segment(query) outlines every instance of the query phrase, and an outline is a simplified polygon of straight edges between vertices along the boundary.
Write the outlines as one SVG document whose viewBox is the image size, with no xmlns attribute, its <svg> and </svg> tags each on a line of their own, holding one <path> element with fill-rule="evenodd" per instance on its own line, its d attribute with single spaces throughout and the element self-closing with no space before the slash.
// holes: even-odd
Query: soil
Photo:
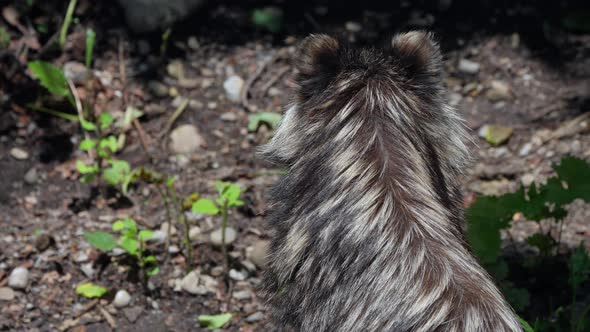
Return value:
<svg viewBox="0 0 590 332">
<path fill-rule="evenodd" d="M 308 6 L 284 4 L 285 20 L 281 33 L 273 34 L 257 28 L 249 22 L 250 10 L 259 2 L 214 2 L 189 19 L 174 26 L 162 56 L 162 32 L 138 36 L 127 30 L 119 9 L 109 2 L 90 6 L 83 0 L 78 9 L 79 24 L 73 25 L 63 51 L 51 47 L 22 54 L 21 32 L 4 21 L 0 24 L 10 32 L 13 40 L 0 56 L 0 287 L 6 287 L 8 276 L 15 267 L 24 266 L 30 271 L 28 287 L 0 306 L 0 331 L 200 331 L 196 316 L 229 311 L 234 314 L 224 331 L 272 331 L 264 305 L 256 295 L 261 268 L 249 269 L 249 251 L 269 237 L 264 222 L 266 188 L 277 180 L 280 172 L 257 158 L 254 149 L 268 140 L 273 131 L 263 125 L 256 133 L 247 131 L 249 115 L 262 111 L 281 113 L 290 99 L 294 70 L 289 60 L 298 41 L 310 32 L 333 32 L 361 45 L 385 42 L 396 31 L 418 28 L 434 30 L 441 41 L 448 77 L 446 82 L 458 109 L 472 130 L 475 163 L 464 184 L 467 199 L 476 194 L 500 194 L 516 190 L 522 183 L 533 180 L 540 183 L 553 174 L 550 166 L 568 154 L 590 161 L 590 119 L 583 117 L 590 109 L 590 34 L 565 30 L 559 23 L 562 16 L 581 7 L 576 2 L 530 7 L 522 1 L 490 5 L 485 1 L 452 1 L 449 8 L 422 2 L 340 8 L 334 1 L 307 2 Z M 191 216 L 191 224 L 200 227 L 203 234 L 194 242 L 192 266 L 204 275 L 213 275 L 219 281 L 216 291 L 201 296 L 174 290 L 174 280 L 183 278 L 188 264 L 182 252 L 171 254 L 167 262 L 163 243 L 149 246 L 161 262 L 159 274 L 152 278 L 149 291 L 129 277 L 127 264 L 111 262 L 88 245 L 82 233 L 87 230 L 109 230 L 113 220 L 131 215 L 142 228 L 158 230 L 167 219 L 164 203 L 156 190 L 148 185 L 134 185 L 126 199 L 121 193 L 103 194 L 91 185 L 81 183 L 74 163 L 87 156 L 76 148 L 84 136 L 76 123 L 29 109 L 28 104 L 44 99 L 43 105 L 75 114 L 73 108 L 49 97 L 26 70 L 25 60 L 43 59 L 58 65 L 73 61 L 84 63 L 85 28 L 94 27 L 98 39 L 93 68 L 108 77 L 98 89 L 93 104 L 96 109 L 120 116 L 129 105 L 145 113 L 126 133 L 126 145 L 116 158 L 128 160 L 133 167 L 144 166 L 176 177 L 176 189 L 183 195 L 215 196 L 215 180 L 232 181 L 243 186 L 246 205 L 230 214 L 230 224 L 239 234 L 231 249 L 232 267 L 247 274 L 244 281 L 231 281 L 233 291 L 251 291 L 252 297 L 240 300 L 229 296 L 223 278 L 215 273 L 224 260 L 220 252 L 209 244 L 208 234 L 220 226 L 218 217 Z M 196 152 L 176 156 L 170 149 L 166 124 L 185 97 L 190 102 L 171 129 L 187 123 L 196 127 L 204 142 Z M 590 206 L 578 201 L 570 207 L 563 234 L 564 251 L 590 238 Z M 27 23 L 47 25 L 51 31 L 56 31 L 65 5 L 55 0 L 25 9 Z M 256 79 L 248 88 L 248 104 L 229 101 L 222 85 L 230 75 Z M 494 148 L 478 136 L 478 129 L 487 123 L 512 127 L 514 132 L 506 144 Z M 75 286 L 88 280 L 106 286 L 110 291 L 100 302 L 82 298 L 74 293 Z M 536 222 L 518 221 L 510 231 L 512 238 L 521 243 L 540 227 Z M 132 296 L 132 303 L 122 310 L 110 304 L 118 289 L 126 289 Z M 459 71 L 460 59 L 468 59 L 479 64 L 479 70 L 472 74 Z M 508 94 L 498 99 L 489 97 L 495 80 L 508 88 Z M 583 119 L 571 130 L 557 138 L 552 134 L 574 119 Z M 90 262 L 97 272 L 90 279 L 81 268 Z M 27 158 L 15 159 L 13 148 L 25 150 Z M 39 35 L 41 45 L 47 44 L 53 32 Z M 165 86 L 163 94 L 154 92 L 154 81 Z M 172 243 L 182 248 L 181 237 L 173 236 Z M 146 135 L 143 143 L 137 127 Z M 182 68 L 180 79 L 174 68 Z"/>
</svg>

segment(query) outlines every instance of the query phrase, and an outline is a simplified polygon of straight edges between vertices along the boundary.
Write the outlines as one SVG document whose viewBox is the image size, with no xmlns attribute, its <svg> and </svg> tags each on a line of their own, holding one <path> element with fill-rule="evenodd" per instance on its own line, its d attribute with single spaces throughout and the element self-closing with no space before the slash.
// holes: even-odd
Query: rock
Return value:
<svg viewBox="0 0 590 332">
<path fill-rule="evenodd" d="M 253 247 L 248 248 L 246 252 L 246 257 L 251 261 L 257 266 L 261 268 L 265 267 L 269 248 L 271 242 L 267 240 L 259 240 L 254 243 Z"/>
<path fill-rule="evenodd" d="M 449 95 L 449 104 L 452 106 L 457 106 L 463 98 L 461 94 L 454 92 Z"/>
<path fill-rule="evenodd" d="M 492 102 L 496 102 L 511 99 L 511 90 L 508 84 L 501 81 L 495 80 L 490 82 L 490 87 L 486 94 L 487 99 Z"/>
<path fill-rule="evenodd" d="M 239 291 L 233 292 L 232 297 L 238 300 L 247 300 L 251 298 L 252 297 L 252 293 L 250 291 L 246 290 L 241 290 L 243 291 Z"/>
<path fill-rule="evenodd" d="M 219 228 L 210 233 L 210 240 L 211 244 L 218 247 L 222 246 L 222 232 L 221 228 Z M 235 241 L 237 237 L 237 233 L 233 228 L 229 227 L 227 227 L 225 233 L 225 241 L 226 245 L 230 245 Z"/>
<path fill-rule="evenodd" d="M 264 314 L 261 312 L 259 311 L 252 314 L 247 317 L 246 316 L 246 321 L 249 322 L 256 322 L 260 321 L 264 319 Z"/>
<path fill-rule="evenodd" d="M 179 60 L 172 60 L 166 67 L 167 74 L 172 77 L 178 80 L 184 78 L 184 67 L 183 63 Z"/>
<path fill-rule="evenodd" d="M 167 236 L 168 232 L 168 229 L 170 224 L 167 222 L 163 222 L 160 227 L 160 231 L 165 233 Z M 173 236 L 177 234 L 177 229 L 172 225 L 170 228 L 170 235 Z"/>
<path fill-rule="evenodd" d="M 148 89 L 151 93 L 157 97 L 162 98 L 167 97 L 169 92 L 169 88 L 164 84 L 160 82 L 156 81 L 149 81 L 147 84 Z"/>
<path fill-rule="evenodd" d="M 35 245 L 36 249 L 40 252 L 44 251 L 50 247 L 51 246 L 55 245 L 55 239 L 51 236 L 47 234 L 40 234 L 35 242 Z"/>
<path fill-rule="evenodd" d="M 223 114 L 220 117 L 221 120 L 229 122 L 232 122 L 237 120 L 237 115 L 233 112 L 227 112 Z"/>
<path fill-rule="evenodd" d="M 349 21 L 345 23 L 345 29 L 350 32 L 355 33 L 359 32 L 362 30 L 362 26 L 360 23 L 352 21 Z"/>
<path fill-rule="evenodd" d="M 190 240 L 194 241 L 200 238 L 201 230 L 198 226 L 194 226 L 190 228 L 189 232 L 189 236 Z"/>
<path fill-rule="evenodd" d="M 213 293 L 216 291 L 217 281 L 213 278 L 209 276 L 200 275 L 198 271 L 192 271 L 182 279 L 181 284 L 182 289 L 193 295 L 204 295 L 208 293 L 208 292 Z"/>
<path fill-rule="evenodd" d="M 237 281 L 242 281 L 246 279 L 248 277 L 243 273 L 234 269 L 230 269 L 229 273 L 229 277 L 234 280 Z"/>
<path fill-rule="evenodd" d="M 82 263 L 87 262 L 89 258 L 87 254 L 83 251 L 79 251 L 74 257 L 74 261 L 77 263 Z"/>
<path fill-rule="evenodd" d="M 190 36 L 187 41 L 187 45 L 190 49 L 194 50 L 198 50 L 200 48 L 200 44 L 198 40 L 195 36 Z"/>
<path fill-rule="evenodd" d="M 81 264 L 80 268 L 85 275 L 87 276 L 85 277 L 92 278 L 94 275 L 95 271 L 92 263 Z"/>
<path fill-rule="evenodd" d="M 513 132 L 513 128 L 499 125 L 485 125 L 480 128 L 479 132 L 479 136 L 483 138 L 490 144 L 494 146 L 498 146 L 503 144 L 507 142 L 510 138 Z"/>
<path fill-rule="evenodd" d="M 242 90 L 244 85 L 244 80 L 240 77 L 235 75 L 230 77 L 224 82 L 223 86 L 227 96 L 230 101 L 235 102 L 239 102 Z"/>
<path fill-rule="evenodd" d="M 163 231 L 159 230 L 155 230 L 157 231 L 154 231 L 152 237 L 147 240 L 148 242 L 163 243 L 167 238 L 167 233 Z"/>
<path fill-rule="evenodd" d="M 535 178 L 536 177 L 532 174 L 528 173 L 526 174 L 524 174 L 521 178 L 521 183 L 524 185 L 522 186 L 528 187 L 534 182 Z"/>
<path fill-rule="evenodd" d="M 276 97 L 282 94 L 283 92 L 279 89 L 275 87 L 271 87 L 270 89 L 269 87 L 267 94 L 271 97 Z"/>
<path fill-rule="evenodd" d="M 113 301 L 114 306 L 119 308 L 127 306 L 131 301 L 131 297 L 129 293 L 125 290 L 118 290 Z"/>
<path fill-rule="evenodd" d="M 172 152 L 177 154 L 190 153 L 194 152 L 200 149 L 205 144 L 205 140 L 200 134 L 198 130 L 195 126 L 186 124 L 187 125 L 182 125 L 174 129 L 170 135 L 171 142 L 170 143 L 170 148 Z"/>
<path fill-rule="evenodd" d="M 478 73 L 480 68 L 480 64 L 476 62 L 470 60 L 464 59 L 460 59 L 459 63 L 458 68 L 459 71 L 467 74 L 474 74 Z"/>
<path fill-rule="evenodd" d="M 29 154 L 26 150 L 16 147 L 14 148 L 12 148 L 9 153 L 14 158 L 18 160 L 25 160 L 29 158 Z"/>
<path fill-rule="evenodd" d="M 14 299 L 15 297 L 15 293 L 13 290 L 13 289 L 6 287 L 1 287 L 0 290 L 0 301 L 10 301 Z"/>
<path fill-rule="evenodd" d="M 26 268 L 20 267 L 16 267 L 11 273 L 8 280 L 8 286 L 14 289 L 24 289 L 27 287 L 28 283 L 29 276 L 29 272 Z"/>
<path fill-rule="evenodd" d="M 130 323 L 134 323 L 139 317 L 142 313 L 144 309 L 140 306 L 134 306 L 136 307 L 132 307 L 123 309 L 123 313 L 127 319 Z"/>
<path fill-rule="evenodd" d="M 172 245 L 168 248 L 168 252 L 171 254 L 176 254 L 180 252 L 180 251 L 179 247 L 175 245 Z"/>
<path fill-rule="evenodd" d="M 519 151 L 519 155 L 520 157 L 524 157 L 528 155 L 531 151 L 533 147 L 533 145 L 531 142 L 527 142 L 529 143 L 524 144 Z"/>
<path fill-rule="evenodd" d="M 246 260 L 244 261 L 242 261 L 241 264 L 250 272 L 255 272 L 256 270 L 256 265 L 250 261 Z"/>
<path fill-rule="evenodd" d="M 38 173 L 35 167 L 34 167 L 30 169 L 25 173 L 24 178 L 25 183 L 32 185 L 36 184 L 38 180 Z"/>
<path fill-rule="evenodd" d="M 216 266 L 211 269 L 210 274 L 215 277 L 219 277 L 223 275 L 224 271 L 224 270 L 223 266 Z"/>
<path fill-rule="evenodd" d="M 65 77 L 70 80 L 75 84 L 81 84 L 86 82 L 87 70 L 86 66 L 82 63 L 74 61 L 69 61 L 64 64 L 63 69 Z"/>
</svg>

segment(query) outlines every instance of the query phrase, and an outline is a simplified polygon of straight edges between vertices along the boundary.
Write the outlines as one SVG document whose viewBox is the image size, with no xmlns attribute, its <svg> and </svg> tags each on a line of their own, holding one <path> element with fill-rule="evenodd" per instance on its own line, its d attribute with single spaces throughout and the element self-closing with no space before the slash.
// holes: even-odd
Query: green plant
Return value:
<svg viewBox="0 0 590 332">
<path fill-rule="evenodd" d="M 245 203 L 240 199 L 241 189 L 239 185 L 227 182 L 218 181 L 214 184 L 218 192 L 218 197 L 214 200 L 206 198 L 201 198 L 195 201 L 192 206 L 193 212 L 202 214 L 213 215 L 221 214 L 222 218 L 221 230 L 222 238 L 222 250 L 224 257 L 224 263 L 226 274 L 229 270 L 229 258 L 226 243 L 226 232 L 228 221 L 228 213 L 231 208 L 241 206 Z"/>
<path fill-rule="evenodd" d="M 259 128 L 263 124 L 267 126 L 271 129 L 275 129 L 278 125 L 282 119 L 282 115 L 277 113 L 269 112 L 260 112 L 249 116 L 248 124 L 247 128 L 249 132 L 256 132 Z"/>
<path fill-rule="evenodd" d="M 223 327 L 232 317 L 232 313 L 222 313 L 224 314 L 210 315 L 200 315 L 198 318 L 199 324 L 203 327 L 213 330 L 219 329 Z"/>
<path fill-rule="evenodd" d="M 151 255 L 146 252 L 146 242 L 153 236 L 153 232 L 149 230 L 139 230 L 135 221 L 129 217 L 124 219 L 115 221 L 112 226 L 112 230 L 119 233 L 119 240 L 109 233 L 99 231 L 93 232 L 84 232 L 85 239 L 94 247 L 104 252 L 109 252 L 116 248 L 121 248 L 130 256 L 134 258 L 140 271 L 140 274 L 143 278 L 144 285 L 147 285 L 147 279 L 151 276 L 155 275 L 160 271 L 155 256 Z"/>
<path fill-rule="evenodd" d="M 252 14 L 252 22 L 254 25 L 267 30 L 273 33 L 277 33 L 281 30 L 283 17 L 283 13 L 281 9 L 276 7 L 267 7 L 260 9 L 255 9 Z"/>
<path fill-rule="evenodd" d="M 103 296 L 103 295 L 107 293 L 107 289 L 101 286 L 93 284 L 94 283 L 86 282 L 88 283 L 83 283 L 77 286 L 75 292 L 76 290 L 76 294 L 80 295 L 87 298 L 99 298 Z"/>
<path fill-rule="evenodd" d="M 64 46 L 67 35 L 68 30 L 71 23 L 75 7 L 76 7 L 77 0 L 70 0 L 69 4 L 68 5 L 64 19 L 60 32 L 59 38 L 59 42 L 60 48 Z"/>
<path fill-rule="evenodd" d="M 548 229 L 544 229 L 540 223 L 540 232 L 532 235 L 526 239 L 527 244 L 538 249 L 538 256 L 528 257 L 520 266 L 529 270 L 529 275 L 544 265 L 555 264 L 558 258 L 564 219 L 567 215 L 566 206 L 578 198 L 590 203 L 590 165 L 583 160 L 572 157 L 564 157 L 560 163 L 552 166 L 556 175 L 550 178 L 542 185 L 533 184 L 527 188 L 522 187 L 516 192 L 498 196 L 480 196 L 466 212 L 468 227 L 466 237 L 474 252 L 488 271 L 495 277 L 506 297 L 517 311 L 524 312 L 529 305 L 529 291 L 521 287 L 516 287 L 510 277 L 509 265 L 501 255 L 501 240 L 500 233 L 503 229 L 511 237 L 509 229 L 513 222 L 513 216 L 520 214 L 528 220 L 539 222 L 549 219 L 553 221 Z M 580 285 L 587 280 L 590 267 L 590 260 L 582 245 L 569 257 L 569 282 L 572 304 L 568 307 L 560 307 L 551 314 L 553 318 L 536 322 L 534 331 L 554 331 L 558 325 L 560 330 L 581 331 L 585 323 L 586 312 L 576 318 L 574 307 Z M 562 329 L 565 325 L 570 329 Z M 563 318 L 569 315 L 569 319 Z"/>
<path fill-rule="evenodd" d="M 8 32 L 4 27 L 0 27 L 0 45 L 2 48 L 6 48 L 9 46 L 11 38 L 9 33 Z"/>
</svg>

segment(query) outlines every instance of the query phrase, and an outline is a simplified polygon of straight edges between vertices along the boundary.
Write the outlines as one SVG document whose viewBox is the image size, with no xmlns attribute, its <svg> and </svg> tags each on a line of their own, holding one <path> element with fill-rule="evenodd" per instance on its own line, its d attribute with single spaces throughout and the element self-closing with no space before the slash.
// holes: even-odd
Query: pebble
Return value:
<svg viewBox="0 0 590 332">
<path fill-rule="evenodd" d="M 531 151 L 533 147 L 533 145 L 531 142 L 527 142 L 529 143 L 524 144 L 519 151 L 519 155 L 520 157 L 524 157 L 530 154 Z"/>
<path fill-rule="evenodd" d="M 221 228 L 214 230 L 210 235 L 210 240 L 211 244 L 218 247 L 222 246 L 222 232 Z M 227 227 L 225 231 L 225 241 L 226 245 L 230 245 L 235 241 L 237 237 L 237 233 L 233 228 L 229 227 Z"/>
<path fill-rule="evenodd" d="M 180 252 L 180 251 L 179 247 L 175 245 L 172 245 L 168 248 L 168 252 L 171 254 L 176 254 Z"/>
<path fill-rule="evenodd" d="M 84 83 L 86 80 L 87 71 L 86 66 L 82 63 L 74 61 L 70 61 L 65 63 L 63 67 L 64 75 L 66 78 L 70 79 L 73 83 L 77 84 Z"/>
<path fill-rule="evenodd" d="M 14 299 L 15 297 L 15 293 L 13 290 L 13 289 L 6 287 L 1 287 L 0 290 L 0 301 L 10 301 Z"/>
<path fill-rule="evenodd" d="M 14 158 L 18 160 L 25 160 L 29 158 L 29 153 L 25 150 L 17 147 L 10 149 L 10 155 Z"/>
<path fill-rule="evenodd" d="M 168 234 L 169 222 L 163 222 L 160 227 L 160 231 L 166 233 L 164 234 Z M 177 229 L 172 225 L 170 228 L 170 235 L 173 236 L 177 234 Z"/>
<path fill-rule="evenodd" d="M 85 277 L 92 278 L 94 275 L 95 271 L 92 263 L 81 264 L 80 268 L 85 275 L 87 276 Z"/>
<path fill-rule="evenodd" d="M 200 227 L 196 226 L 194 226 L 190 228 L 189 232 L 189 236 L 190 240 L 194 241 L 200 238 L 201 231 Z"/>
<path fill-rule="evenodd" d="M 247 277 L 245 274 L 241 272 L 234 269 L 231 269 L 229 272 L 229 277 L 234 280 L 237 281 L 242 281 L 246 279 Z"/>
<path fill-rule="evenodd" d="M 153 232 L 152 237 L 147 240 L 148 242 L 163 243 L 167 238 L 167 233 L 163 231 L 159 230 L 157 230 Z"/>
<path fill-rule="evenodd" d="M 486 94 L 486 96 L 490 101 L 495 102 L 500 101 L 507 100 L 511 98 L 510 86 L 506 83 L 502 81 L 494 80 L 490 82 L 490 87 Z"/>
<path fill-rule="evenodd" d="M 228 78 L 223 84 L 224 89 L 229 100 L 233 102 L 239 102 L 242 89 L 244 85 L 244 80 L 240 77 L 235 75 Z"/>
<path fill-rule="evenodd" d="M 246 252 L 246 257 L 257 266 L 262 268 L 265 267 L 268 253 L 268 250 L 270 245 L 270 241 L 266 240 L 257 240 L 253 246 L 248 248 Z"/>
<path fill-rule="evenodd" d="M 464 59 L 460 59 L 458 69 L 461 72 L 468 74 L 474 74 L 478 73 L 480 68 L 480 64 L 476 62 L 470 60 Z"/>
<path fill-rule="evenodd" d="M 30 169 L 25 173 L 24 178 L 25 183 L 32 185 L 36 184 L 38 179 L 38 173 L 36 169 L 34 167 Z"/>
<path fill-rule="evenodd" d="M 456 106 L 461 102 L 462 98 L 463 98 L 461 94 L 454 92 L 449 95 L 449 104 L 452 106 Z"/>
<path fill-rule="evenodd" d="M 249 322 L 256 322 L 260 321 L 264 319 L 264 314 L 261 312 L 259 311 L 252 314 L 247 317 L 246 316 L 246 321 Z"/>
<path fill-rule="evenodd" d="M 134 323 L 139 317 L 142 313 L 144 309 L 140 306 L 134 306 L 136 307 L 132 307 L 124 309 L 123 308 L 123 313 L 125 316 L 129 321 L 129 322 Z"/>
<path fill-rule="evenodd" d="M 209 276 L 205 276 L 201 275 L 196 271 L 192 271 L 182 279 L 181 284 L 182 289 L 193 295 L 204 295 L 209 292 L 214 293 L 216 290 L 217 285 L 217 281 L 213 278 Z"/>
<path fill-rule="evenodd" d="M 225 112 L 227 113 L 223 113 L 220 117 L 221 120 L 229 122 L 232 122 L 237 120 L 237 115 L 233 112 Z"/>
<path fill-rule="evenodd" d="M 190 36 L 187 41 L 187 45 L 190 49 L 195 50 L 199 49 L 200 47 L 200 45 L 197 38 L 194 36 Z"/>
<path fill-rule="evenodd" d="M 274 87 L 270 87 L 268 91 L 268 96 L 272 97 L 276 97 L 284 93 L 280 90 L 281 89 Z"/>
<path fill-rule="evenodd" d="M 157 97 L 162 98 L 168 96 L 169 90 L 169 88 L 164 84 L 160 82 L 156 81 L 149 81 L 147 85 L 148 88 L 151 93 Z"/>
<path fill-rule="evenodd" d="M 11 273 L 8 280 L 8 286 L 14 289 L 25 289 L 28 283 L 29 276 L 29 272 L 26 268 L 20 267 L 16 267 Z"/>
<path fill-rule="evenodd" d="M 233 292 L 232 297 L 238 300 L 246 300 L 251 298 L 252 297 L 252 293 L 250 291 L 246 290 L 241 290 L 243 291 L 239 291 Z"/>
<path fill-rule="evenodd" d="M 256 265 L 253 263 L 247 260 L 241 262 L 244 267 L 250 272 L 255 272 L 256 270 Z"/>
<path fill-rule="evenodd" d="M 82 263 L 87 262 L 89 258 L 87 254 L 83 251 L 80 251 L 75 255 L 74 260 L 77 263 Z"/>
<path fill-rule="evenodd" d="M 521 178 L 521 183 L 524 185 L 522 186 L 528 187 L 534 182 L 535 178 L 536 177 L 532 174 L 528 173 L 526 174 L 524 174 Z"/>
<path fill-rule="evenodd" d="M 345 29 L 350 32 L 357 33 L 355 32 L 360 32 L 362 29 L 362 27 L 360 23 L 352 21 L 349 21 L 345 23 Z"/>
<path fill-rule="evenodd" d="M 195 126 L 186 124 L 178 127 L 173 130 L 170 135 L 170 148 L 172 152 L 177 154 L 190 153 L 194 152 L 200 149 L 205 144 L 205 140 L 200 134 L 198 130 Z"/>
<path fill-rule="evenodd" d="M 113 301 L 114 306 L 119 308 L 127 306 L 131 301 L 131 295 L 125 290 L 118 290 Z"/>
</svg>

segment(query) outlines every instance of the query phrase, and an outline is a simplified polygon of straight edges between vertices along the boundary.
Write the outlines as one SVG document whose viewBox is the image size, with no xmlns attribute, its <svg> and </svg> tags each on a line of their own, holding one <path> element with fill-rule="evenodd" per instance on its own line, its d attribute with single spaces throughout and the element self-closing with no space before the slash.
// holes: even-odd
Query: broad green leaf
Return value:
<svg viewBox="0 0 590 332">
<path fill-rule="evenodd" d="M 104 130 L 108 129 L 110 127 L 114 120 L 113 116 L 109 113 L 103 112 L 105 113 L 101 113 L 98 119 L 98 123 L 99 123 L 101 129 Z"/>
<path fill-rule="evenodd" d="M 214 202 L 209 199 L 205 198 L 201 198 L 193 204 L 192 209 L 193 212 L 202 214 L 215 215 L 219 213 L 219 209 L 215 204 Z"/>
<path fill-rule="evenodd" d="M 86 174 L 81 177 L 80 180 L 81 183 L 89 183 L 95 180 L 97 176 L 97 173 L 92 173 L 90 174 Z"/>
<path fill-rule="evenodd" d="M 68 84 L 62 69 L 50 63 L 42 61 L 33 61 L 28 63 L 28 67 L 31 72 L 40 80 L 42 86 L 43 86 L 51 93 L 57 96 L 65 97 L 70 95 Z"/>
<path fill-rule="evenodd" d="M 103 177 L 105 181 L 111 185 L 116 185 L 123 182 L 124 180 L 130 172 L 130 168 L 129 164 L 125 161 L 121 160 L 114 160 L 110 161 L 111 167 L 104 169 L 103 173 Z"/>
<path fill-rule="evenodd" d="M 80 174 L 93 174 L 97 172 L 98 172 L 98 166 L 95 164 L 90 165 L 86 165 L 85 163 L 80 160 L 77 160 L 76 163 L 76 167 Z"/>
<path fill-rule="evenodd" d="M 279 124 L 283 116 L 277 113 L 267 112 L 262 112 L 254 114 L 249 117 L 248 126 L 247 128 L 249 132 L 256 132 L 263 123 L 272 129 L 275 129 Z"/>
<path fill-rule="evenodd" d="M 226 189 L 224 192 L 222 197 L 226 199 L 230 207 L 236 206 L 236 202 L 237 202 L 240 196 L 241 191 L 241 187 L 238 185 L 234 184 L 230 184 Z"/>
<path fill-rule="evenodd" d="M 225 314 L 211 315 L 199 315 L 198 320 L 201 326 L 213 330 L 222 328 L 232 317 L 232 313 L 223 313 Z"/>
<path fill-rule="evenodd" d="M 156 258 L 152 255 L 148 256 L 144 258 L 144 263 L 146 264 L 150 264 L 157 263 L 157 262 Z"/>
<path fill-rule="evenodd" d="M 107 289 L 101 286 L 96 285 L 92 283 L 88 282 L 89 283 L 84 283 L 77 286 L 76 289 L 76 294 L 80 295 L 87 298 L 99 298 L 103 296 L 103 295 L 107 293 Z"/>
<path fill-rule="evenodd" d="M 157 275 L 159 272 L 159 267 L 155 266 L 157 267 L 154 267 L 148 271 L 147 270 L 147 275 L 151 277 L 152 276 Z"/>
<path fill-rule="evenodd" d="M 93 149 L 96 145 L 96 140 L 92 139 L 85 139 L 81 141 L 79 148 L 83 151 L 88 151 Z"/>
<path fill-rule="evenodd" d="M 86 120 L 82 120 L 81 123 L 82 128 L 87 131 L 95 131 L 96 129 L 96 125 L 93 123 Z"/>
<path fill-rule="evenodd" d="M 520 317 L 519 316 L 519 320 L 521 324 L 524 329 L 524 332 L 535 332 L 535 331 L 530 325 L 527 321 Z"/>
<path fill-rule="evenodd" d="M 141 230 L 138 235 L 138 239 L 143 242 L 147 241 L 148 240 L 153 237 L 153 232 L 150 230 Z"/>
<path fill-rule="evenodd" d="M 268 8 L 257 9 L 253 11 L 252 18 L 252 22 L 257 26 L 265 29 L 273 33 L 278 33 L 281 29 L 283 17 L 283 13 L 281 9 L 276 7 L 266 7 Z"/>
<path fill-rule="evenodd" d="M 485 125 L 481 130 L 483 133 L 486 141 L 490 144 L 494 146 L 498 146 L 504 144 L 509 140 L 513 133 L 513 128 L 497 125 Z"/>
<path fill-rule="evenodd" d="M 131 230 L 135 233 L 137 230 L 137 225 L 134 220 L 128 217 L 123 219 L 115 221 L 115 222 L 112 227 L 113 231 Z"/>
<path fill-rule="evenodd" d="M 135 256 L 139 253 L 138 252 L 139 242 L 136 240 L 132 238 L 129 237 L 125 237 L 121 239 L 120 244 L 121 248 L 125 250 L 128 253 Z"/>
<path fill-rule="evenodd" d="M 85 62 L 87 69 L 90 69 L 92 64 L 93 54 L 94 47 L 96 38 L 96 34 L 93 29 L 88 29 L 86 32 L 86 43 L 85 58 Z"/>
<path fill-rule="evenodd" d="M 215 183 L 215 187 L 219 195 L 219 196 L 223 196 L 223 194 L 227 188 L 231 183 L 222 181 L 216 181 Z"/>
<path fill-rule="evenodd" d="M 550 253 L 550 251 L 556 246 L 556 242 L 551 235 L 539 233 L 536 233 L 526 239 L 527 243 L 532 246 L 537 247 L 540 251 L 542 255 L 546 255 Z"/>
<path fill-rule="evenodd" d="M 115 238 L 109 233 L 104 232 L 100 231 L 92 232 L 88 232 L 84 231 L 84 236 L 89 243 L 94 247 L 100 250 L 105 252 L 113 250 L 116 246 L 117 242 Z"/>
<path fill-rule="evenodd" d="M 111 135 L 111 136 L 106 137 L 101 139 L 99 143 L 100 147 L 104 149 L 107 148 L 110 150 L 110 153 L 115 153 L 119 148 L 118 142 L 116 137 Z"/>
</svg>

